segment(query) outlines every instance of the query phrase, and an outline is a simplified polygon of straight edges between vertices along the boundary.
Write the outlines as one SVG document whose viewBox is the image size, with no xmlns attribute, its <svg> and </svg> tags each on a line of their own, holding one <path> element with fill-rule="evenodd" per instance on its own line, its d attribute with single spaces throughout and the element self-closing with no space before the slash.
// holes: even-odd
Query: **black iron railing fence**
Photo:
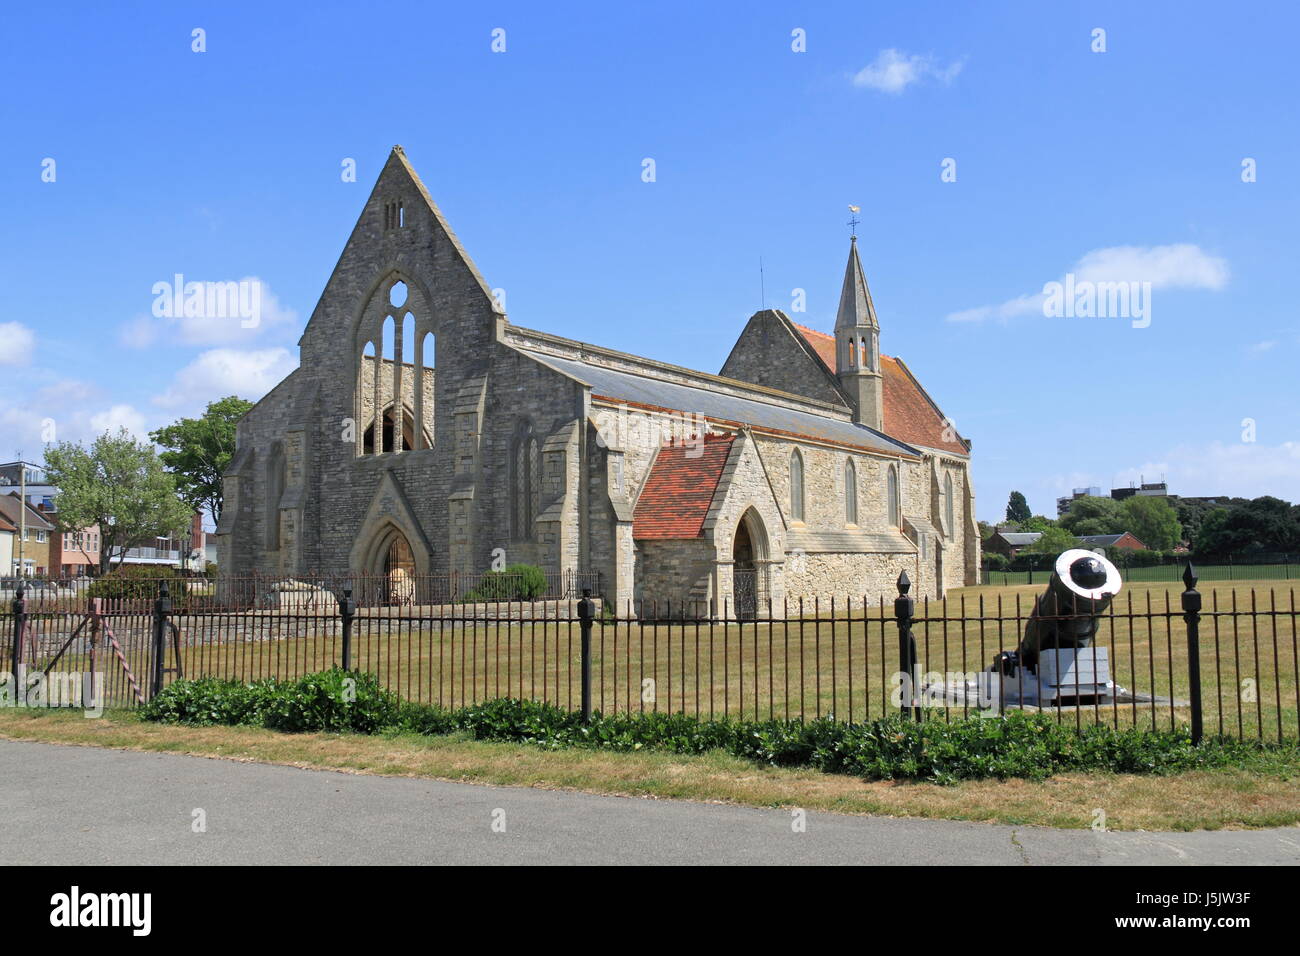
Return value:
<svg viewBox="0 0 1300 956">
<path fill-rule="evenodd" d="M 290 576 L 266 574 L 215 577 L 191 576 L 122 578 L 111 576 L 95 579 L 5 579 L 0 584 L 0 602 L 11 602 L 19 586 L 23 587 L 28 610 L 83 612 L 89 599 L 101 598 L 104 611 L 114 613 L 149 613 L 165 580 L 175 610 L 218 614 L 250 610 L 333 609 L 346 588 L 361 607 L 403 607 L 494 601 L 577 599 L 585 588 L 600 594 L 603 582 L 601 572 L 545 572 L 535 569 L 527 573 L 513 571 L 487 572 L 455 571 L 433 574 L 395 572 L 371 574 L 348 571 L 306 573 Z"/>
<path fill-rule="evenodd" d="M 0 668 L 49 675 L 48 696 L 78 673 L 99 672 L 105 705 L 132 707 L 176 677 L 290 678 L 344 663 L 375 675 L 401 697 L 452 708 L 505 696 L 538 699 L 576 710 L 582 706 L 584 664 L 589 675 L 591 707 L 602 712 L 680 711 L 702 717 L 867 719 L 903 711 L 926 720 L 995 713 L 1009 703 L 997 681 L 990 691 L 985 673 L 1001 653 L 1016 650 L 1031 615 L 1040 610 L 1031 595 L 986 595 L 975 589 L 938 601 L 889 598 L 760 603 L 754 615 L 738 620 L 731 606 L 697 607 L 647 601 L 616 609 L 593 602 L 585 631 L 590 652 L 583 654 L 582 602 L 573 598 L 470 604 L 358 601 L 358 589 L 297 602 L 218 601 L 215 595 L 168 594 L 117 602 L 86 598 L 78 608 L 17 599 L 0 608 Z M 1036 705 L 1079 727 L 1095 722 L 1163 728 L 1199 723 L 1207 734 L 1275 740 L 1300 738 L 1296 589 L 1214 585 L 1203 597 L 1193 577 L 1184 589 L 1122 593 L 1099 618 L 1096 637 L 1078 659 L 1085 671 L 1102 657 L 1115 692 L 1059 694 Z"/>
<path fill-rule="evenodd" d="M 1213 557 L 1197 560 L 1196 566 L 1200 582 L 1235 581 L 1300 581 L 1300 554 L 1274 553 L 1269 552 Z M 1125 583 L 1175 583 L 1181 580 L 1187 556 L 1164 555 L 1110 548 L 1105 550 Z M 1045 583 L 1051 573 L 1056 555 L 1021 553 L 1007 564 L 986 553 L 982 562 L 981 584 L 997 586 L 1009 586 Z"/>
</svg>

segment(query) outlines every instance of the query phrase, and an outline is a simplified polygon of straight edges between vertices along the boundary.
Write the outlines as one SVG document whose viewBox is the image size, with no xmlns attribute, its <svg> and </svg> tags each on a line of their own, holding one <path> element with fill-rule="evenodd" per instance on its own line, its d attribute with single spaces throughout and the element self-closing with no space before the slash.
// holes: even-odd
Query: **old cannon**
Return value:
<svg viewBox="0 0 1300 956">
<path fill-rule="evenodd" d="M 1108 649 L 1091 646 L 1099 627 L 1099 620 L 1121 589 L 1120 573 L 1111 562 L 1099 554 L 1081 549 L 1069 549 L 1057 557 L 1046 589 L 1037 600 L 1017 650 L 998 653 L 989 671 L 995 685 L 991 697 L 1003 703 L 1058 703 L 1070 699 L 1077 702 L 1107 698 L 1117 690 L 1110 680 Z"/>
</svg>

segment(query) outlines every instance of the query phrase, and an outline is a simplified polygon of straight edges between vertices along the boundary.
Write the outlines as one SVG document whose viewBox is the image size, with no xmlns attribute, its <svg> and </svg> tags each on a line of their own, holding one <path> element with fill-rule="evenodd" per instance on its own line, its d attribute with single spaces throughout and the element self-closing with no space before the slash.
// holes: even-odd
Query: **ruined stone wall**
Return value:
<svg viewBox="0 0 1300 956">
<path fill-rule="evenodd" d="M 430 427 L 435 403 L 435 370 L 431 368 L 418 368 L 411 363 L 403 363 L 402 400 L 404 411 L 414 417 L 416 385 L 416 378 L 422 378 L 427 442 L 417 444 L 415 448 L 431 446 L 433 435 Z M 361 436 L 375 421 L 374 404 L 375 389 L 374 374 L 376 363 L 374 357 L 363 356 L 360 371 L 360 414 L 357 420 L 357 435 Z M 391 359 L 383 359 L 380 380 L 380 405 L 385 409 L 392 404 L 392 385 L 395 362 Z"/>
</svg>

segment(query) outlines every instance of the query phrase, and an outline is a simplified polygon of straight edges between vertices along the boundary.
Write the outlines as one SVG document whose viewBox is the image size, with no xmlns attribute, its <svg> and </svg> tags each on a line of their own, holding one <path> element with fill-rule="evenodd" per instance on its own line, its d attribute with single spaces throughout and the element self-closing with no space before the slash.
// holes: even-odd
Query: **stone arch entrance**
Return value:
<svg viewBox="0 0 1300 956">
<path fill-rule="evenodd" d="M 365 599 L 380 604 L 409 605 L 414 603 L 420 576 L 427 573 L 426 562 L 421 560 L 406 533 L 392 521 L 386 521 L 372 534 L 369 545 L 363 549 L 357 570 L 361 572 L 360 590 Z"/>
<path fill-rule="evenodd" d="M 732 592 L 736 618 L 743 620 L 756 618 L 761 597 L 766 590 L 763 575 L 767 554 L 767 543 L 766 530 L 761 519 L 754 507 L 749 507 L 737 523 L 732 545 Z"/>
<path fill-rule="evenodd" d="M 401 532 L 394 529 L 384 560 L 384 582 L 387 592 L 385 596 L 386 603 L 404 605 L 414 604 L 415 566 L 413 553 L 409 542 Z"/>
</svg>

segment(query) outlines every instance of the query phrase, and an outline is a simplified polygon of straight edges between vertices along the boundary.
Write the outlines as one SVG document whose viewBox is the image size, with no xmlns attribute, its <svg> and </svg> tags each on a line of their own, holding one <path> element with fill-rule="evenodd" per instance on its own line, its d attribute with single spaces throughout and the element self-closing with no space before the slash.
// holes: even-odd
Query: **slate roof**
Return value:
<svg viewBox="0 0 1300 956">
<path fill-rule="evenodd" d="M 674 539 L 699 537 L 734 443 L 735 435 L 706 435 L 703 443 L 687 442 L 661 447 L 634 509 L 633 534 L 634 539 Z"/>
<path fill-rule="evenodd" d="M 704 417 L 714 421 L 737 424 L 786 435 L 823 440 L 875 452 L 918 456 L 919 452 L 910 446 L 859 424 L 760 400 L 728 394 L 712 388 L 668 381 L 637 373 L 521 348 L 530 357 L 590 387 L 594 396 L 609 400 Z"/>
<path fill-rule="evenodd" d="M 0 513 L 17 527 L 21 520 L 20 511 L 22 504 L 17 494 L 0 495 Z M 35 509 L 28 505 L 27 509 L 26 524 L 29 529 L 49 531 L 54 529 L 54 525 L 50 522 Z"/>
<path fill-rule="evenodd" d="M 997 533 L 1004 541 L 1013 546 L 1026 546 L 1037 542 L 1043 535 L 1039 532 L 999 532 Z"/>
<path fill-rule="evenodd" d="M 969 455 L 969 450 L 963 441 L 944 439 L 944 416 L 899 358 L 881 355 L 882 393 L 884 407 L 883 422 L 885 433 L 906 443 L 938 449 L 961 455 Z M 792 323 L 822 361 L 828 373 L 834 375 L 836 357 L 834 336 L 796 323 Z"/>
</svg>

